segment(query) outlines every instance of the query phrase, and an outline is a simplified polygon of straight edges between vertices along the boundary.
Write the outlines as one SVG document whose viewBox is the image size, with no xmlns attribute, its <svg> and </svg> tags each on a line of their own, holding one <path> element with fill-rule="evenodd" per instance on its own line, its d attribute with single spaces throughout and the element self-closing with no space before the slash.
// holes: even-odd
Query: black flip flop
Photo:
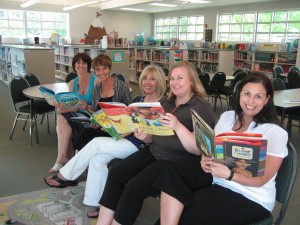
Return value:
<svg viewBox="0 0 300 225">
<path fill-rule="evenodd" d="M 98 212 L 98 215 L 96 216 L 89 216 L 89 214 L 87 214 L 87 217 L 90 218 L 98 218 L 99 213 L 100 209 L 100 206 L 99 206 L 93 211 L 90 212 L 94 212 L 92 213 L 97 212 Z"/>
<path fill-rule="evenodd" d="M 50 187 L 61 188 L 65 188 L 71 186 L 77 186 L 78 184 L 78 182 L 76 181 L 65 181 L 61 179 L 56 175 L 55 175 L 51 177 L 53 178 L 52 179 L 58 182 L 60 184 L 58 185 L 53 185 L 49 184 L 46 180 L 46 176 L 44 179 L 44 182 Z"/>
</svg>

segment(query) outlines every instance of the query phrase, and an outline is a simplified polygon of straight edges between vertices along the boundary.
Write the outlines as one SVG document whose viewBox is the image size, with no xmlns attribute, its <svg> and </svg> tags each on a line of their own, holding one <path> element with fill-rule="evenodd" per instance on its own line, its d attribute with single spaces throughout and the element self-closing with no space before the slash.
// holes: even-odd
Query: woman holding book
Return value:
<svg viewBox="0 0 300 225">
<path fill-rule="evenodd" d="M 161 190 L 161 218 L 160 223 L 164 225 L 185 224 L 190 225 L 197 224 L 213 225 L 220 224 L 224 225 L 243 224 L 249 224 L 260 220 L 269 215 L 274 206 L 276 193 L 275 184 L 275 179 L 277 172 L 281 165 L 283 158 L 287 156 L 287 144 L 288 136 L 286 131 L 280 127 L 280 123 L 277 117 L 273 101 L 273 88 L 270 80 L 265 74 L 257 72 L 251 72 L 241 81 L 234 110 L 223 113 L 215 128 L 215 135 L 234 132 L 241 133 L 251 133 L 262 134 L 262 137 L 267 140 L 267 154 L 265 164 L 264 176 L 251 177 L 241 172 L 230 170 L 226 165 L 216 162 L 211 158 L 202 155 L 200 163 L 201 167 L 185 163 L 170 165 L 164 169 L 159 177 L 154 183 L 154 187 Z M 212 184 L 208 184 L 205 180 L 208 174 L 213 176 L 213 180 Z"/>
<path fill-rule="evenodd" d="M 72 155 L 72 144 L 71 139 L 78 137 L 81 129 L 83 129 L 82 126 L 74 122 L 70 121 L 70 117 L 76 116 L 76 112 L 81 108 L 86 109 L 92 109 L 92 97 L 93 89 L 95 85 L 99 81 L 96 76 L 91 74 L 91 67 L 92 61 L 91 57 L 87 54 L 83 53 L 78 53 L 73 57 L 72 64 L 73 70 L 77 73 L 77 77 L 69 82 L 69 92 L 77 92 L 83 97 L 79 105 L 73 108 L 67 108 L 61 103 L 56 107 L 59 113 L 57 116 L 57 124 L 56 128 L 58 140 L 58 155 L 54 166 L 49 171 L 50 173 L 54 173 L 58 171 L 63 165 Z"/>
<path fill-rule="evenodd" d="M 129 88 L 127 84 L 119 79 L 116 79 L 110 76 L 112 69 L 112 60 L 108 55 L 102 54 L 99 55 L 92 60 L 87 54 L 79 53 L 73 58 L 73 66 L 78 75 L 78 80 L 70 81 L 70 91 L 78 91 L 80 95 L 86 93 L 87 105 L 81 108 L 95 111 L 99 110 L 98 101 L 109 102 L 121 102 L 126 104 L 131 103 L 131 98 Z M 71 121 L 71 117 L 77 116 L 73 113 L 64 113 L 58 115 L 57 122 L 58 148 L 58 155 L 54 167 L 48 171 L 51 173 L 55 173 L 73 156 L 73 150 L 80 149 L 88 142 L 84 138 L 90 137 L 89 141 L 96 136 L 107 136 L 107 134 L 97 127 L 90 128 L 76 122 Z M 87 76 L 98 77 L 94 83 L 90 83 L 89 90 L 86 85 L 87 80 L 80 78 L 85 76 L 84 70 L 86 72 Z M 77 65 L 78 57 L 83 56 L 88 57 L 89 61 L 85 63 L 86 60 L 81 63 L 83 65 Z M 91 74 L 89 72 L 92 66 L 96 76 Z M 77 107 L 72 111 L 78 111 Z"/>
<path fill-rule="evenodd" d="M 135 130 L 135 136 L 146 143 L 150 144 L 149 149 L 144 149 L 137 152 L 128 157 L 115 166 L 110 170 L 103 194 L 100 201 L 100 210 L 97 225 L 104 224 L 133 224 L 141 209 L 144 199 L 149 196 L 158 192 L 158 190 L 152 186 L 153 181 L 158 177 L 162 169 L 168 164 L 172 162 L 190 162 L 198 165 L 200 152 L 197 148 L 193 132 L 193 127 L 191 113 L 192 108 L 212 127 L 214 127 L 215 117 L 211 107 L 207 100 L 205 91 L 199 80 L 195 69 L 191 63 L 184 61 L 174 63 L 169 74 L 170 91 L 167 98 L 166 96 L 159 101 L 167 114 L 161 116 L 160 122 L 165 126 L 174 130 L 175 134 L 171 136 L 161 136 L 145 134 L 142 130 Z"/>
<path fill-rule="evenodd" d="M 65 187 L 74 185 L 78 185 L 76 180 L 88 166 L 89 166 L 85 192 L 84 204 L 91 206 L 99 206 L 99 200 L 102 194 L 106 182 L 108 171 L 107 165 L 112 159 L 117 158 L 122 159 L 137 151 L 137 150 L 146 147 L 145 143 L 137 139 L 132 134 L 116 141 L 111 137 L 99 137 L 95 138 L 91 141 L 64 166 L 60 169 L 60 173 L 56 176 L 45 178 L 45 182 L 52 187 Z M 133 99 L 137 102 L 158 102 L 164 94 L 166 90 L 165 74 L 159 66 L 147 66 L 141 74 L 139 84 L 140 88 L 144 95 Z M 87 215 L 90 217 L 98 217 L 99 207 L 95 211 L 91 212 Z"/>
</svg>

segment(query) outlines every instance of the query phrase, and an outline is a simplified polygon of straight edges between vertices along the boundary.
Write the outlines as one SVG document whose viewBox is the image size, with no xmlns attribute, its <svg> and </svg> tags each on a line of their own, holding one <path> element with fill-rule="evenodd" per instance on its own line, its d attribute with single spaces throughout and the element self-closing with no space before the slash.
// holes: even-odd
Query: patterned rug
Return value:
<svg viewBox="0 0 300 225">
<path fill-rule="evenodd" d="M 39 225 L 93 225 L 96 223 L 96 219 L 90 219 L 86 216 L 88 211 L 91 209 L 83 204 L 84 184 L 80 183 L 79 186 L 60 189 L 54 188 L 50 188 L 18 195 L 0 198 L 0 224 L 4 225 L 7 220 L 11 219 L 12 222 L 18 222 L 14 224 Z"/>
</svg>

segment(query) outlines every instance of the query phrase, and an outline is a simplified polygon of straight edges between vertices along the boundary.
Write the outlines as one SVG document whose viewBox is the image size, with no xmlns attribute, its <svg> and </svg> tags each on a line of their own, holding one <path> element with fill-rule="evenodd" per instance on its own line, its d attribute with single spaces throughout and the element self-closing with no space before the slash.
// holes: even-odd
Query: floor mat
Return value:
<svg viewBox="0 0 300 225">
<path fill-rule="evenodd" d="M 89 208 L 83 204 L 84 186 L 79 184 L 79 186 L 60 189 L 56 188 L 50 188 L 8 197 L 0 198 L 0 224 L 4 224 L 9 218 L 13 222 L 19 221 L 15 224 L 38 225 L 93 225 L 96 223 L 96 219 L 90 219 L 86 216 Z"/>
</svg>

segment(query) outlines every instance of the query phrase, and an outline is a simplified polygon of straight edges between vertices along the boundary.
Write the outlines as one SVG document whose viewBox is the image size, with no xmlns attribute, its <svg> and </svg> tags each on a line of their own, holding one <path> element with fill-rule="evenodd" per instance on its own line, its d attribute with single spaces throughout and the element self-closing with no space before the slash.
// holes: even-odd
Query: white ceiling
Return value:
<svg viewBox="0 0 300 225">
<path fill-rule="evenodd" d="M 122 7 L 141 9 L 145 9 L 144 13 L 155 13 L 169 11 L 189 9 L 210 7 L 223 6 L 228 6 L 232 5 L 253 3 L 264 2 L 270 2 L 281 1 L 279 0 L 210 0 L 210 3 L 205 3 L 199 4 L 193 3 L 189 3 L 190 0 L 186 0 L 186 3 L 179 0 L 155 0 L 157 1 L 151 0 L 100 0 L 101 3 L 97 3 L 88 7 L 98 7 L 102 9 L 121 10 Z M 40 4 L 49 4 L 60 5 L 63 7 L 80 3 L 87 2 L 90 0 L 41 0 Z M 148 5 L 151 3 L 156 3 L 165 3 L 177 5 L 176 7 L 168 7 L 156 6 Z M 9 1 L 13 1 L 22 3 L 30 0 L 6 0 Z"/>
</svg>

